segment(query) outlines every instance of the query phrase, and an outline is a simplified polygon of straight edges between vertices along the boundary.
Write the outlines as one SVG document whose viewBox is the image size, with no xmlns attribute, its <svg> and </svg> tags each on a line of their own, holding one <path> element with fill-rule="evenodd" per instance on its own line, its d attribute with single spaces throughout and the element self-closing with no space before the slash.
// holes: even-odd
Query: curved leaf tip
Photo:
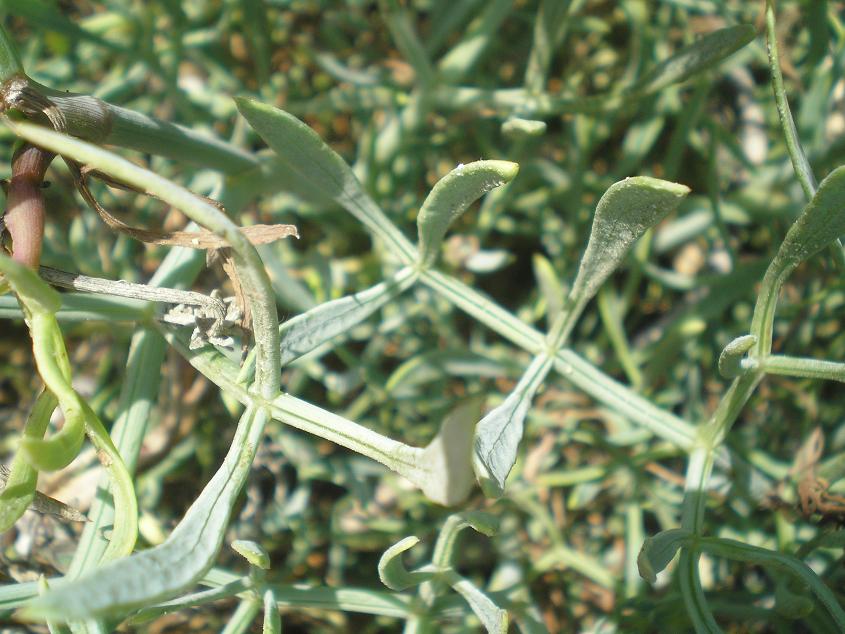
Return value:
<svg viewBox="0 0 845 634">
<path fill-rule="evenodd" d="M 484 194 L 513 180 L 519 171 L 519 165 L 513 162 L 498 160 L 484 160 L 466 164 L 460 164 L 436 183 L 420 210 L 417 221 L 419 238 L 419 261 L 426 265 L 432 264 L 438 255 L 440 246 L 448 228 L 470 205 Z"/>
</svg>

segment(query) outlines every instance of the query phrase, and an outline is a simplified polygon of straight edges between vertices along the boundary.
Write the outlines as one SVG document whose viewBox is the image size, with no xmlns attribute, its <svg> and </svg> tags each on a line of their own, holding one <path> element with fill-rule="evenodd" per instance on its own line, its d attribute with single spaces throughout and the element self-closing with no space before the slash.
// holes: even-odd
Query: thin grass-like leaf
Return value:
<svg viewBox="0 0 845 634">
<path fill-rule="evenodd" d="M 630 92 L 643 93 L 655 93 L 672 84 L 680 82 L 717 64 L 724 59 L 745 46 L 754 39 L 757 30 L 751 25 L 735 25 L 712 32 L 682 49 L 656 66 L 632 88 Z"/>
<path fill-rule="evenodd" d="M 27 509 L 35 498 L 38 473 L 25 458 L 23 452 L 18 451 L 12 461 L 9 470 L 9 474 L 4 487 L 0 496 L 0 533 L 7 531 Z M 24 437 L 41 438 L 46 431 L 52 413 L 58 403 L 54 395 L 48 391 L 44 391 L 38 397 L 29 415 L 23 431 Z"/>
<path fill-rule="evenodd" d="M 702 550 L 713 555 L 733 560 L 776 569 L 787 572 L 809 588 L 820 602 L 826 607 L 830 615 L 836 623 L 838 631 L 845 631 L 845 612 L 831 589 L 805 563 L 790 555 L 769 550 L 729 539 L 709 537 L 701 538 L 698 542 Z"/>
<path fill-rule="evenodd" d="M 436 183 L 420 210 L 417 220 L 419 239 L 419 254 L 420 262 L 424 267 L 433 264 L 439 254 L 441 243 L 448 228 L 467 208 L 471 204 L 485 193 L 512 180 L 518 172 L 518 165 L 510 162 L 488 160 L 459 165 Z"/>
</svg>

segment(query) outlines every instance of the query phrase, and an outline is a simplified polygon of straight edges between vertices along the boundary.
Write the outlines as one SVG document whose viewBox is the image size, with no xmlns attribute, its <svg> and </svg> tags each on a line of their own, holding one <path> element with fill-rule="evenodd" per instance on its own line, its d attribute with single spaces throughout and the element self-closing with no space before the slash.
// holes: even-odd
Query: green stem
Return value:
<svg viewBox="0 0 845 634">
<path fill-rule="evenodd" d="M 4 82 L 15 76 L 19 76 L 24 74 L 24 69 L 16 47 L 1 23 L 0 25 L 0 82 Z"/>
</svg>

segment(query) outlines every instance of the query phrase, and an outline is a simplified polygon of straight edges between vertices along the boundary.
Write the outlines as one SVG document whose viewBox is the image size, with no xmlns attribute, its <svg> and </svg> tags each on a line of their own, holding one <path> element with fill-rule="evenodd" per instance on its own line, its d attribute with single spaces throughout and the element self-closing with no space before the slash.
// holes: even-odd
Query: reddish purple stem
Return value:
<svg viewBox="0 0 845 634">
<path fill-rule="evenodd" d="M 34 146 L 26 144 L 15 153 L 12 160 L 12 173 L 7 192 L 7 203 L 4 221 L 12 240 L 12 258 L 16 261 L 37 270 L 41 256 L 45 217 L 45 204 L 42 189 L 42 183 L 46 170 L 54 155 Z"/>
</svg>

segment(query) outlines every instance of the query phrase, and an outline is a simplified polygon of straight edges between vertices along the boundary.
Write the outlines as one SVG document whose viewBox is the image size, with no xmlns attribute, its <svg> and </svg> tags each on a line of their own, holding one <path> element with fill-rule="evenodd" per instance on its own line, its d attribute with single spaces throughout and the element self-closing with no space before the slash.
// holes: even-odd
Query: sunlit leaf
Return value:
<svg viewBox="0 0 845 634">
<path fill-rule="evenodd" d="M 350 168 L 310 127 L 289 113 L 247 98 L 237 98 L 236 102 L 239 110 L 253 128 L 276 153 L 281 163 L 280 167 L 296 175 L 302 186 L 308 188 L 314 195 L 330 198 L 342 206 L 361 222 L 375 235 L 383 239 L 388 247 L 410 264 L 415 258 L 415 249 L 394 226 L 370 197 L 366 194 Z"/>
<path fill-rule="evenodd" d="M 520 381 L 504 402 L 485 416 L 476 427 L 473 461 L 473 466 L 479 481 L 486 494 L 496 497 L 503 493 L 506 479 L 516 460 L 517 450 L 523 434 L 525 416 L 529 409 L 534 395 L 552 366 L 552 360 L 544 355 L 539 355 L 533 361 Z"/>
<path fill-rule="evenodd" d="M 458 166 L 437 182 L 425 201 L 418 215 L 417 222 L 418 227 L 420 260 L 424 266 L 431 265 L 437 258 L 443 238 L 449 226 L 466 210 L 469 205 L 485 193 L 510 181 L 516 176 L 519 168 L 517 164 L 504 161 L 486 160 Z"/>
<path fill-rule="evenodd" d="M 408 551 L 420 541 L 416 536 L 408 536 L 395 544 L 385 551 L 379 561 L 378 568 L 379 577 L 383 584 L 393 590 L 403 590 L 420 584 L 435 577 L 437 573 L 435 569 L 427 570 L 408 571 L 405 567 L 401 558 L 404 552 Z"/>
</svg>

